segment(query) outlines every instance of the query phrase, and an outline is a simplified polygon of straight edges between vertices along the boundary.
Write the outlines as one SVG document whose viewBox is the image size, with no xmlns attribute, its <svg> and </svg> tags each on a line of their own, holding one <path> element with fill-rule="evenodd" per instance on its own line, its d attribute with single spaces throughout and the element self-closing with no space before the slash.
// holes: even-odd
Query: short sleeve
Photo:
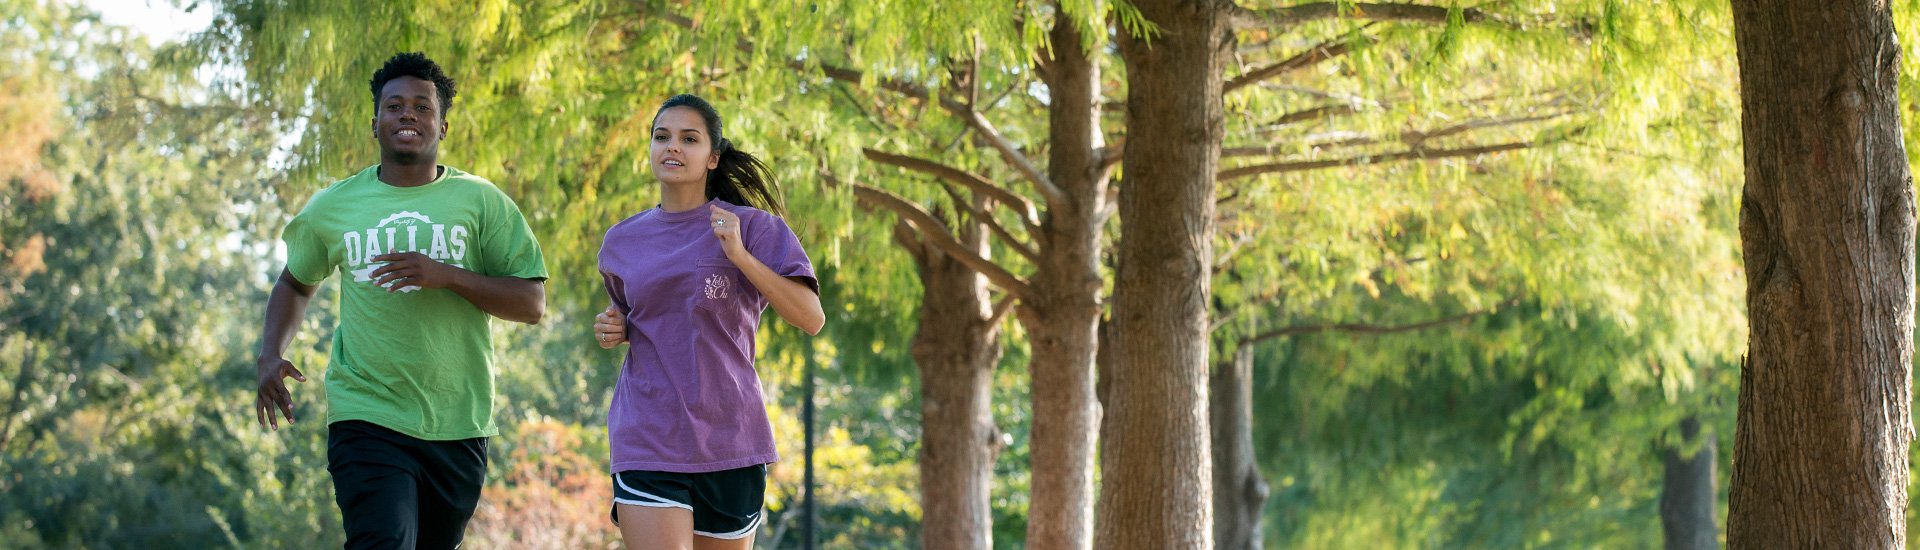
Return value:
<svg viewBox="0 0 1920 550">
<path fill-rule="evenodd" d="M 497 277 L 501 276 L 541 280 L 548 277 L 540 247 L 522 213 L 511 199 L 496 189 L 488 201 L 486 233 L 481 240 L 482 275 Z"/>
<path fill-rule="evenodd" d="M 284 229 L 281 237 L 287 251 L 286 271 L 302 284 L 313 286 L 319 284 L 332 275 L 336 267 L 326 247 L 324 238 L 316 234 L 313 227 L 312 214 L 303 211 L 291 220 Z"/>
<path fill-rule="evenodd" d="M 750 238 L 746 244 L 749 252 L 778 275 L 801 280 L 818 295 L 820 288 L 812 264 L 796 235 L 780 217 L 766 214 L 762 220 L 749 230 Z"/>
<path fill-rule="evenodd" d="M 604 287 L 612 303 L 623 313 L 630 312 L 631 308 L 626 297 L 626 291 L 623 280 L 615 274 L 602 271 Z"/>
</svg>

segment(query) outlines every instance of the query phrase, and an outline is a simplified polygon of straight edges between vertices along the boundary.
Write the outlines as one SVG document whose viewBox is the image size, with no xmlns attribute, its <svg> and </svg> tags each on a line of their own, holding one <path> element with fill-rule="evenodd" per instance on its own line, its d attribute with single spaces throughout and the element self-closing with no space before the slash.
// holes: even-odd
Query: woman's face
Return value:
<svg viewBox="0 0 1920 550">
<path fill-rule="evenodd" d="M 660 182 L 670 184 L 705 183 L 707 172 L 717 167 L 719 157 L 714 151 L 707 126 L 698 111 L 690 107 L 676 106 L 660 112 L 654 121 L 650 151 L 650 162 L 653 173 Z"/>
</svg>

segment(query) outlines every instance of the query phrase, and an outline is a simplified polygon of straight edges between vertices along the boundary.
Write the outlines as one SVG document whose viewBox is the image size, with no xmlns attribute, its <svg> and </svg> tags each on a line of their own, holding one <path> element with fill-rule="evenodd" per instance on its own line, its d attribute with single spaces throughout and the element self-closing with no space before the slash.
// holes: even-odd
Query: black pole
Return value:
<svg viewBox="0 0 1920 550">
<path fill-rule="evenodd" d="M 803 504 L 802 547 L 806 550 L 814 550 L 814 528 L 816 520 L 814 497 L 815 479 L 814 475 L 815 377 L 815 358 L 810 348 L 804 354 L 804 390 L 805 400 L 803 406 L 804 444 L 804 491 Z"/>
</svg>

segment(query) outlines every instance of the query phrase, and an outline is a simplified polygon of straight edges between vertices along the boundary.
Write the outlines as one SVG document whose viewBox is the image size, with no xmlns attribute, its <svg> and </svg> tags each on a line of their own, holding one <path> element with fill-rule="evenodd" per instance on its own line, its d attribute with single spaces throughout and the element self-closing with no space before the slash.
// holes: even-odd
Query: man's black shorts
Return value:
<svg viewBox="0 0 1920 550">
<path fill-rule="evenodd" d="M 662 508 L 670 507 L 691 510 L 696 535 L 722 539 L 737 539 L 751 535 L 763 521 L 762 506 L 765 494 L 767 465 L 755 465 L 736 469 L 704 473 L 682 473 L 643 471 L 625 471 L 614 474 L 613 520 L 618 523 L 617 505 L 629 505 Z"/>
<path fill-rule="evenodd" d="M 400 548 L 456 549 L 463 539 L 465 525 L 477 507 L 486 474 L 485 438 L 445 441 L 420 440 L 369 422 L 349 420 L 329 424 L 328 461 L 347 538 L 346 549 Z"/>
</svg>

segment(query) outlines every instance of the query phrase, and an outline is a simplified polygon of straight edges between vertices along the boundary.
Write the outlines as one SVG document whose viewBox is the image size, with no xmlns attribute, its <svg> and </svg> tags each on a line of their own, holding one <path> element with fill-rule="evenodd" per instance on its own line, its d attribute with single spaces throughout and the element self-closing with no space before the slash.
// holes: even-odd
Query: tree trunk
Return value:
<svg viewBox="0 0 1920 550">
<path fill-rule="evenodd" d="M 1099 424 L 1098 404 L 1094 394 L 1094 367 L 1102 285 L 1098 261 L 1107 180 L 1097 152 L 1102 143 L 1098 122 L 1099 71 L 1081 48 L 1081 39 L 1070 17 L 1059 16 L 1050 35 L 1052 58 L 1042 63 L 1050 94 L 1050 179 L 1063 195 L 1061 200 L 1049 203 L 1042 229 L 1036 236 L 1040 264 L 1032 277 L 1033 294 L 1021 307 L 1019 316 L 1031 343 L 1030 385 L 1032 409 L 1031 482 L 1027 545 L 1034 550 L 1083 550 L 1090 547 L 1092 528 L 1094 446 Z"/>
<path fill-rule="evenodd" d="M 1212 467 L 1208 445 L 1208 326 L 1215 180 L 1223 134 L 1222 71 L 1231 41 L 1228 15 L 1233 5 L 1220 1 L 1135 0 L 1134 5 L 1160 32 L 1148 38 L 1120 32 L 1119 47 L 1128 71 L 1127 140 L 1119 208 L 1123 229 L 1113 302 L 1114 344 L 1110 403 L 1104 404 L 1111 437 L 1101 442 L 1101 477 L 1097 545 L 1101 549 L 1208 550 L 1212 547 Z"/>
<path fill-rule="evenodd" d="M 1211 382 L 1211 423 L 1213 460 L 1214 548 L 1221 550 L 1258 550 L 1262 548 L 1261 516 L 1270 488 L 1259 471 L 1252 441 L 1251 412 L 1253 345 L 1238 346 L 1230 362 L 1216 365 Z"/>
<path fill-rule="evenodd" d="M 1682 445 L 1678 448 L 1669 448 L 1662 452 L 1665 468 L 1660 510 L 1667 550 L 1717 550 L 1719 546 L 1715 507 L 1717 499 L 1716 480 L 1717 440 L 1713 433 L 1701 433 L 1698 418 L 1689 416 L 1681 422 Z M 1698 449 L 1688 449 L 1697 444 Z"/>
<path fill-rule="evenodd" d="M 1002 352 L 984 277 L 932 247 L 914 244 L 902 231 L 901 243 L 914 257 L 924 289 L 918 328 L 911 350 L 921 374 L 922 437 L 920 459 L 923 518 L 922 547 L 928 549 L 983 549 L 992 547 L 991 482 L 999 435 L 989 410 L 992 374 Z M 984 250 L 978 226 L 974 226 L 969 244 Z"/>
<path fill-rule="evenodd" d="M 1733 8 L 1742 89 L 1745 186 L 1741 222 L 1750 326 L 1750 351 L 1742 369 L 1727 541 L 1730 547 L 1904 548 L 1909 446 L 1912 437 L 1910 367 L 1913 328 L 1915 217 L 1912 184 L 1903 145 L 1897 90 L 1899 55 L 1887 2 L 1855 0 L 1734 1 Z"/>
</svg>

